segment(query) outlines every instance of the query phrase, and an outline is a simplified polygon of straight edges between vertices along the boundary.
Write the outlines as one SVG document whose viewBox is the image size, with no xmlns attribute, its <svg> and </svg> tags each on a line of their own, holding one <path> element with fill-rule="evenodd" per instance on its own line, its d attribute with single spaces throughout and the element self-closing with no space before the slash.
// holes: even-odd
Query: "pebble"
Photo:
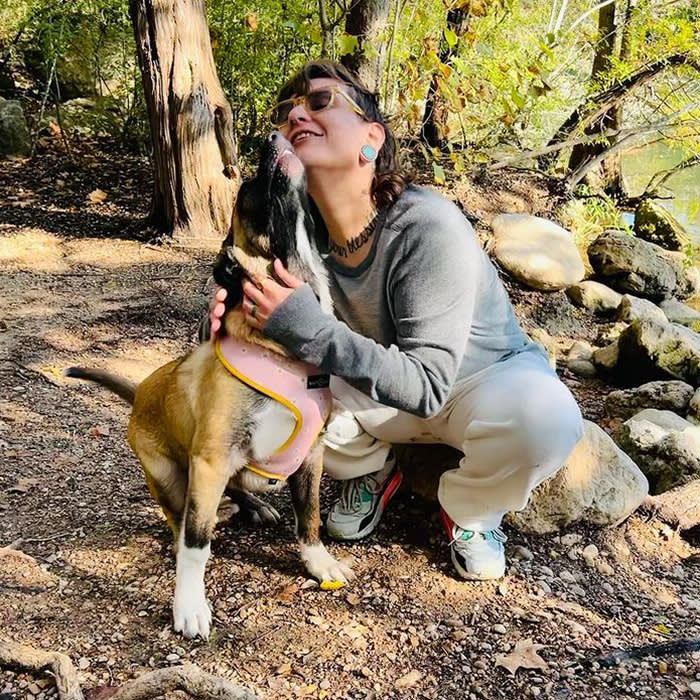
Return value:
<svg viewBox="0 0 700 700">
<path fill-rule="evenodd" d="M 664 661 L 659 661 L 658 664 L 658 669 L 660 673 L 664 674 L 668 672 L 668 664 Z"/>
<path fill-rule="evenodd" d="M 85 657 L 81 657 L 79 660 L 78 664 L 78 668 L 81 670 L 86 670 L 90 665 L 90 661 Z"/>
<path fill-rule="evenodd" d="M 575 621 L 569 621 L 569 624 L 573 633 L 578 634 L 586 634 L 587 632 L 585 627 L 579 623 Z"/>
<path fill-rule="evenodd" d="M 542 566 L 541 565 L 540 570 L 542 574 L 543 575 L 548 578 L 552 578 L 554 577 L 554 573 L 552 569 L 546 566 Z"/>
<path fill-rule="evenodd" d="M 530 549 L 520 545 L 515 547 L 513 554 L 515 558 L 520 559 L 527 561 L 530 561 L 534 559 L 534 555 Z"/>
<path fill-rule="evenodd" d="M 579 585 L 574 585 L 570 586 L 569 591 L 573 594 L 579 596 L 584 596 L 586 595 L 586 591 Z"/>
<path fill-rule="evenodd" d="M 180 660 L 180 656 L 176 653 L 171 653 L 166 656 L 166 660 L 169 662 L 173 662 L 178 661 Z"/>
<path fill-rule="evenodd" d="M 560 539 L 562 545 L 569 547 L 574 545 L 580 543 L 583 538 L 582 535 L 575 533 L 568 533 L 570 534 L 563 535 Z"/>
<path fill-rule="evenodd" d="M 592 565 L 593 560 L 599 556 L 599 551 L 596 545 L 590 544 L 583 549 L 582 554 L 583 557 L 589 565 Z"/>
<path fill-rule="evenodd" d="M 42 692 L 42 690 L 40 686 L 36 683 L 33 683 L 29 685 L 28 690 L 32 695 L 37 695 Z"/>
<path fill-rule="evenodd" d="M 536 585 L 546 594 L 551 594 L 552 590 L 548 583 L 546 581 L 542 580 L 537 580 Z"/>
<path fill-rule="evenodd" d="M 506 634 L 507 632 L 507 628 L 502 624 L 495 624 L 492 628 L 492 632 L 499 634 Z"/>
<path fill-rule="evenodd" d="M 559 576 L 560 580 L 566 583 L 574 583 L 576 580 L 575 576 L 571 572 L 564 569 L 559 572 Z"/>
<path fill-rule="evenodd" d="M 614 570 L 612 566 L 606 562 L 602 561 L 597 562 L 597 568 L 600 573 L 606 575 L 614 575 Z"/>
<path fill-rule="evenodd" d="M 691 682 L 689 685 L 689 690 L 695 695 L 700 695 L 700 682 Z"/>
</svg>

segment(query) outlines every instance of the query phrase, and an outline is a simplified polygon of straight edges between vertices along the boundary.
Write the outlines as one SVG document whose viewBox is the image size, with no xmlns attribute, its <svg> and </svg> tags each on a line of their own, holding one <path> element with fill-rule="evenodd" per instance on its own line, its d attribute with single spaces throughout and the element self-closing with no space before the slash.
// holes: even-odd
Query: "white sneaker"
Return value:
<svg viewBox="0 0 700 700">
<path fill-rule="evenodd" d="M 500 528 L 484 532 L 467 530 L 463 529 L 453 522 L 443 509 L 440 515 L 450 541 L 451 559 L 456 570 L 462 578 L 470 580 L 486 580 L 499 579 L 505 575 L 505 555 L 504 544 L 507 538 Z"/>
<path fill-rule="evenodd" d="M 402 474 L 396 466 L 395 460 L 392 456 L 381 471 L 344 481 L 340 499 L 332 506 L 326 522 L 327 531 L 332 538 L 342 540 L 358 540 L 370 534 L 376 527 L 380 520 L 386 506 L 398 489 L 402 481 Z"/>
</svg>

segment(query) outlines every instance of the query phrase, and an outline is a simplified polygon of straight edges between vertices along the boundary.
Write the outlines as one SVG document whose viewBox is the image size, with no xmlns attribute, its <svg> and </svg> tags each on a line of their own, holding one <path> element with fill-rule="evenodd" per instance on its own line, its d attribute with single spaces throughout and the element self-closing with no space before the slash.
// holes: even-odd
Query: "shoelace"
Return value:
<svg viewBox="0 0 700 700">
<path fill-rule="evenodd" d="M 507 541 L 507 537 L 500 527 L 486 532 L 471 531 L 475 535 L 480 534 L 484 540 L 486 534 L 491 533 L 496 541 L 502 542 L 502 543 Z M 468 531 L 454 525 L 453 530 L 453 537 L 450 542 L 450 546 L 456 543 L 463 542 L 469 542 L 474 538 L 470 538 L 467 540 L 462 540 L 462 534 Z"/>
<path fill-rule="evenodd" d="M 370 475 L 366 475 L 362 477 L 348 480 L 344 486 L 339 501 L 341 510 L 347 513 L 353 514 L 360 510 L 362 503 L 362 495 L 363 489 L 373 495 L 377 493 L 381 490 L 381 485 L 375 478 Z"/>
</svg>

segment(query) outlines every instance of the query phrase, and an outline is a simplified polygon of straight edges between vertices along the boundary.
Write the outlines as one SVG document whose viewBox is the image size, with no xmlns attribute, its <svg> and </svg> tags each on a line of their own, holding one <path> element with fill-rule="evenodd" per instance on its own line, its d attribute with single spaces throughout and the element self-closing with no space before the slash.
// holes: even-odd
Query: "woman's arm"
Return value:
<svg viewBox="0 0 700 700">
<path fill-rule="evenodd" d="M 345 324 L 322 312 L 313 292 L 306 285 L 298 289 L 273 311 L 263 329 L 264 334 L 285 346 L 299 358 L 344 379 L 378 402 L 424 417 L 437 414 L 447 400 L 463 358 L 479 285 L 479 272 L 483 263 L 483 252 L 469 223 L 457 209 L 453 205 L 429 216 L 428 221 L 413 222 L 402 232 L 403 244 L 399 259 L 394 261 L 388 284 L 397 344 L 386 347 L 352 330 Z"/>
</svg>

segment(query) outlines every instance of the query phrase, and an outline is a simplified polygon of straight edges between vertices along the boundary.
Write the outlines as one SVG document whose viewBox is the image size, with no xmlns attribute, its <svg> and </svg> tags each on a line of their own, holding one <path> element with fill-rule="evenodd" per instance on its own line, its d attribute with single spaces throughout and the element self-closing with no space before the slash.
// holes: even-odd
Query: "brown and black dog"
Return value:
<svg viewBox="0 0 700 700">
<path fill-rule="evenodd" d="M 100 383 L 133 405 L 127 433 L 130 445 L 143 466 L 150 491 L 164 511 L 176 541 L 176 580 L 173 606 L 174 628 L 188 637 L 209 635 L 211 616 L 205 593 L 204 576 L 220 502 L 225 491 L 238 501 L 261 505 L 250 493 L 278 489 L 281 485 L 244 468 L 269 456 L 294 427 L 294 418 L 288 408 L 243 383 L 223 366 L 212 343 L 203 343 L 189 354 L 158 369 L 137 386 L 101 370 L 70 368 L 66 375 Z M 257 282 L 269 275 L 272 260 L 279 257 L 289 270 L 312 287 L 326 313 L 333 312 L 327 281 L 315 244 L 303 166 L 284 137 L 274 132 L 263 145 L 257 175 L 240 186 L 231 229 L 214 266 L 214 279 L 228 291 L 224 321 L 224 332 L 286 356 L 286 351 L 246 324 L 240 307 L 242 296 L 241 283 L 244 275 Z M 322 445 L 318 437 L 299 470 L 288 477 L 302 558 L 309 572 L 321 581 L 348 581 L 353 572 L 327 552 L 319 537 L 320 520 L 319 491 L 322 468 Z"/>
</svg>

